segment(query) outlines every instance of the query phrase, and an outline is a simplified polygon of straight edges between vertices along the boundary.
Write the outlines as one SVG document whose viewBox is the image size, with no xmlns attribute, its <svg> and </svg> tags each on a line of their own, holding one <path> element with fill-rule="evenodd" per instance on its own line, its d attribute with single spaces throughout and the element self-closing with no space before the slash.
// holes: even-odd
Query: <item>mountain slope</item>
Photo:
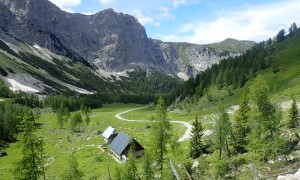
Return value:
<svg viewBox="0 0 300 180">
<path fill-rule="evenodd" d="M 231 52 L 239 53 L 243 53 L 247 50 L 254 46 L 256 43 L 252 41 L 248 41 L 244 40 L 240 41 L 230 38 L 228 38 L 223 41 L 218 43 L 214 43 L 205 45 L 206 47 L 218 49 Z"/>
<path fill-rule="evenodd" d="M 297 99 L 299 99 L 300 87 L 299 89 L 300 77 L 300 31 L 299 29 L 292 35 L 286 35 L 284 41 L 280 42 L 276 42 L 275 40 L 270 44 L 267 42 L 262 42 L 257 44 L 243 55 L 239 57 L 231 58 L 223 60 L 218 64 L 211 67 L 203 72 L 199 73 L 195 78 L 192 78 L 185 82 L 183 86 L 177 91 L 177 95 L 184 99 L 180 106 L 184 107 L 188 107 L 194 110 L 198 110 L 202 108 L 212 107 L 221 102 L 224 106 L 236 104 L 238 103 L 238 99 L 242 92 L 247 90 L 250 83 L 259 75 L 265 79 L 270 89 L 270 95 L 273 101 L 279 105 L 284 101 L 290 100 L 292 95 Z M 181 105 L 186 103 L 190 105 Z"/>
<path fill-rule="evenodd" d="M 111 71 L 121 71 L 138 66 L 152 67 L 170 73 L 175 74 L 180 71 L 176 65 L 181 62 L 174 63 L 173 61 L 164 58 L 160 49 L 159 45 L 147 37 L 144 27 L 133 17 L 129 15 L 115 12 L 111 9 L 101 11 L 93 15 L 72 14 L 62 11 L 47 0 L 0 0 L 0 14 L 2 21 L 0 26 L 3 31 L 12 34 L 22 40 L 31 45 L 36 44 L 53 52 L 61 55 L 70 56 L 74 55 L 78 59 L 82 58 L 94 63 L 99 68 Z"/>
<path fill-rule="evenodd" d="M 10 87 L 15 86 L 26 85 L 32 88 L 34 92 L 53 93 L 70 93 L 74 90 L 78 93 L 84 93 L 88 94 L 97 92 L 119 94 L 120 92 L 132 94 L 139 93 L 154 93 L 165 92 L 177 86 L 180 82 L 175 76 L 186 79 L 190 76 L 194 76 L 197 72 L 202 71 L 223 59 L 240 55 L 242 52 L 232 52 L 208 47 L 204 45 L 196 45 L 184 43 L 168 43 L 148 38 L 144 28 L 135 18 L 129 15 L 115 12 L 111 9 L 104 10 L 92 15 L 72 14 L 63 11 L 47 0 L 0 0 L 0 37 L 1 49 L 0 53 L 2 61 L 0 67 L 7 73 L 7 77 L 2 77 Z M 167 89 L 162 86 L 159 78 L 169 80 Z M 144 72 L 141 78 L 134 78 L 141 68 Z M 148 88 L 149 84 L 159 85 L 159 89 Z M 144 79 L 149 75 L 153 76 L 153 83 Z M 147 82 L 146 87 L 142 88 L 132 86 L 143 86 Z M 137 73 L 129 73 L 137 69 Z M 173 77 L 170 81 L 169 74 Z M 10 79 L 18 82 L 13 83 Z"/>
<path fill-rule="evenodd" d="M 192 76 L 199 69 L 203 70 L 206 67 L 189 69 L 188 65 L 182 58 L 173 46 L 169 44 L 154 40 L 148 38 L 144 28 L 135 18 L 129 15 L 115 12 L 111 9 L 104 10 L 92 15 L 73 14 L 64 12 L 47 0 L 0 0 L 0 15 L 1 19 L 0 26 L 0 31 L 10 34 L 31 45 L 36 44 L 55 53 L 82 60 L 83 59 L 94 63 L 98 68 L 110 71 L 120 72 L 135 67 L 139 67 L 154 68 L 170 74 L 175 74 L 182 72 Z M 193 60 L 192 64 L 202 61 L 202 59 Z M 1 39 L 11 41 L 2 35 Z M 221 55 L 219 59 L 225 58 Z M 215 62 L 214 57 L 211 64 Z M 194 52 L 188 52 L 193 54 Z"/>
<path fill-rule="evenodd" d="M 219 63 L 222 59 L 226 59 L 230 57 L 234 57 L 239 56 L 243 53 L 242 51 L 238 52 L 233 52 L 221 49 L 215 48 L 211 48 L 206 45 L 199 45 L 187 43 L 171 43 L 171 45 L 175 48 L 179 55 L 181 59 L 183 59 L 184 63 L 190 67 L 190 73 L 194 72 L 195 74 L 200 71 L 203 71 L 215 64 Z M 193 71 L 194 68 L 197 71 Z"/>
</svg>

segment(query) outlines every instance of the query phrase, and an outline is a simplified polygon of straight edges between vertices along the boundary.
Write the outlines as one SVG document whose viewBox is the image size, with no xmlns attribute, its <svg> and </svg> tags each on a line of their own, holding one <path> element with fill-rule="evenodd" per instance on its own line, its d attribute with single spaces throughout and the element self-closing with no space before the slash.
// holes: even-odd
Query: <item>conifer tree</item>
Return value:
<svg viewBox="0 0 300 180">
<path fill-rule="evenodd" d="M 162 177 L 163 170 L 164 156 L 166 151 L 166 147 L 167 143 L 171 136 L 171 126 L 169 120 L 167 120 L 167 112 L 166 108 L 165 103 L 162 97 L 160 97 L 157 103 L 156 110 L 156 119 L 153 126 L 152 130 L 153 144 L 153 149 L 154 157 L 155 157 L 158 164 L 159 165 L 160 175 Z"/>
<path fill-rule="evenodd" d="M 234 145 L 233 145 L 236 152 L 237 153 L 241 153 L 245 152 L 245 147 L 247 144 L 246 138 L 248 133 L 249 133 L 249 129 L 248 124 L 250 107 L 249 106 L 249 100 L 247 95 L 246 92 L 244 92 L 241 97 L 240 104 L 240 106 L 235 117 L 235 121 L 234 128 L 233 133 L 234 131 Z"/>
<path fill-rule="evenodd" d="M 61 178 L 64 180 L 79 180 L 83 179 L 83 172 L 79 169 L 79 165 L 77 159 L 71 155 L 71 156 L 68 157 L 68 165 L 67 169 L 65 169 L 64 173 Z"/>
<path fill-rule="evenodd" d="M 281 29 L 276 36 L 277 43 L 278 42 L 282 42 L 285 38 L 285 30 L 283 29 Z"/>
<path fill-rule="evenodd" d="M 144 177 L 145 180 L 151 180 L 155 177 L 154 176 L 153 170 L 151 166 L 151 159 L 149 155 L 150 154 L 146 152 L 144 155 L 143 167 Z"/>
<path fill-rule="evenodd" d="M 85 123 L 88 125 L 90 122 L 90 118 L 88 114 L 86 114 L 84 118 Z"/>
<path fill-rule="evenodd" d="M 132 140 L 131 147 L 129 150 L 128 156 L 128 160 L 126 165 L 127 171 L 125 174 L 124 180 L 125 179 L 126 180 L 134 180 L 138 179 L 136 161 L 136 159 L 134 155 L 134 148 L 135 146 L 133 141 Z"/>
<path fill-rule="evenodd" d="M 292 23 L 289 29 L 289 36 L 293 36 L 297 30 L 297 26 L 295 22 L 293 23 Z"/>
<path fill-rule="evenodd" d="M 60 106 L 57 112 L 57 123 L 61 126 L 59 127 L 63 127 L 65 123 L 66 123 L 70 115 L 70 113 L 68 107 L 66 107 L 65 103 L 61 102 Z"/>
<path fill-rule="evenodd" d="M 283 141 L 280 137 L 280 127 L 279 129 L 280 123 L 281 115 L 280 111 L 273 106 L 269 100 L 268 95 L 268 90 L 269 88 L 266 82 L 262 77 L 263 76 L 258 76 L 250 87 L 250 91 L 251 97 L 257 108 L 257 115 L 253 117 L 251 125 L 251 133 L 248 139 L 252 139 L 250 140 L 248 145 L 248 149 L 255 153 L 257 153 L 261 155 L 264 161 L 266 161 L 271 158 L 273 158 L 278 155 L 278 151 L 282 149 Z"/>
<path fill-rule="evenodd" d="M 198 116 L 196 116 L 194 121 L 193 122 L 193 128 L 191 133 L 190 148 L 190 157 L 194 158 L 194 159 L 199 157 L 201 154 L 203 150 L 203 144 L 202 140 L 203 132 L 202 134 L 203 128 L 201 123 L 198 119 Z"/>
<path fill-rule="evenodd" d="M 215 126 L 214 135 L 214 139 L 217 150 L 218 148 L 219 154 L 219 159 L 221 159 L 224 151 L 222 150 L 226 149 L 227 150 L 227 154 L 230 155 L 229 146 L 230 131 L 231 125 L 229 120 L 229 116 L 228 114 L 222 106 L 219 117 L 216 122 Z"/>
<path fill-rule="evenodd" d="M 80 113 L 75 113 L 71 119 L 70 120 L 70 127 L 72 132 L 76 132 L 77 131 L 79 127 L 82 122 L 82 118 Z"/>
<path fill-rule="evenodd" d="M 289 110 L 288 114 L 289 114 L 288 118 L 288 122 L 287 124 L 288 128 L 295 128 L 299 126 L 299 119 L 298 121 L 299 117 L 298 119 L 299 112 L 298 112 L 296 100 L 295 101 L 294 97 L 292 97 L 292 104 L 290 109 Z"/>
<path fill-rule="evenodd" d="M 20 132 L 18 137 L 21 143 L 22 147 L 22 157 L 20 161 L 18 162 L 13 170 L 16 179 L 22 179 L 26 180 L 27 179 L 36 180 L 41 178 L 45 179 L 44 166 L 43 150 L 43 140 L 40 138 L 35 134 L 36 128 L 33 121 L 32 121 L 28 118 L 24 118 L 19 128 L 21 132 Z"/>
</svg>

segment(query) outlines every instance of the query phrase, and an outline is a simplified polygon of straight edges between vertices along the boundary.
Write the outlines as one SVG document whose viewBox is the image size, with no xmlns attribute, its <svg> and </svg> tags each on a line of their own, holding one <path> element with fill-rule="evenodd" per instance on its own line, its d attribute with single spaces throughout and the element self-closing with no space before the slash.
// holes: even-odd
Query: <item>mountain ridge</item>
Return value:
<svg viewBox="0 0 300 180">
<path fill-rule="evenodd" d="M 10 46 L 6 48 L 9 52 L 6 56 L 11 55 L 20 59 L 18 60 L 31 64 L 30 70 L 38 67 L 37 72 L 29 71 L 25 72 L 30 75 L 41 78 L 37 73 L 41 73 L 38 69 L 42 69 L 46 72 L 52 74 L 53 78 L 58 79 L 64 83 L 73 84 L 81 84 L 79 88 L 88 87 L 93 91 L 102 91 L 94 85 L 89 85 L 76 81 L 86 79 L 83 77 L 78 77 L 78 73 L 72 72 L 66 67 L 75 66 L 77 62 L 83 64 L 88 70 L 92 74 L 102 81 L 113 82 L 114 77 L 137 68 L 158 71 L 167 75 L 178 76 L 186 80 L 190 76 L 195 76 L 197 72 L 202 71 L 214 64 L 225 58 L 237 56 L 242 53 L 231 52 L 223 50 L 206 47 L 205 45 L 193 45 L 183 46 L 178 43 L 170 43 L 148 38 L 144 27 L 140 24 L 136 18 L 127 14 L 117 13 L 112 9 L 107 9 L 96 13 L 92 15 L 74 14 L 65 12 L 47 0 L 0 0 L 0 39 Z M 37 64 L 43 65 L 42 61 L 55 61 L 54 67 L 60 69 L 57 76 L 64 75 L 60 77 L 54 77 L 56 71 L 48 63 L 47 68 L 38 66 Z M 28 55 L 28 53 L 36 56 L 37 47 L 40 47 L 41 52 L 37 54 L 38 58 Z M 179 49 L 173 44 L 177 44 L 182 49 Z M 12 46 L 19 47 L 14 49 Z M 50 51 L 52 54 L 45 52 Z"/>
</svg>

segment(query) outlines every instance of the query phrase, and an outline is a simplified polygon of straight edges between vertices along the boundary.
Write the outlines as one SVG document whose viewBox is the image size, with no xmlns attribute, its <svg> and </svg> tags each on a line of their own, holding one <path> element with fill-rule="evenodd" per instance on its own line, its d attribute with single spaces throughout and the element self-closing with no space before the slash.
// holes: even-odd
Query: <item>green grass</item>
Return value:
<svg viewBox="0 0 300 180">
<path fill-rule="evenodd" d="M 39 129 L 37 133 L 44 138 L 45 144 L 46 170 L 46 177 L 49 179 L 58 179 L 66 167 L 67 163 L 67 158 L 71 153 L 76 157 L 79 163 L 79 167 L 84 173 L 84 179 L 89 179 L 93 177 L 98 177 L 98 179 L 108 179 L 108 173 L 107 168 L 110 167 L 112 176 L 117 166 L 123 167 L 123 164 L 119 164 L 111 157 L 97 148 L 104 141 L 101 134 L 95 136 L 94 132 L 99 131 L 103 132 L 108 126 L 114 126 L 120 131 L 122 131 L 137 139 L 137 141 L 141 143 L 146 150 L 151 147 L 150 138 L 150 129 L 143 129 L 147 125 L 151 125 L 151 123 L 135 122 L 127 122 L 118 120 L 115 116 L 117 114 L 124 111 L 135 108 L 143 107 L 142 105 L 130 104 L 111 104 L 109 105 L 104 105 L 103 109 L 93 109 L 90 117 L 91 121 L 89 125 L 82 125 L 80 133 L 71 133 L 68 126 L 66 125 L 62 128 L 59 127 L 56 122 L 56 114 L 42 114 L 40 121 L 43 125 L 43 128 Z M 13 179 L 13 175 L 10 171 L 16 161 L 17 162 L 21 157 L 19 142 L 10 144 L 11 145 L 5 149 L 9 156 L 1 157 L 0 160 L 0 179 Z M 154 111 L 154 107 L 151 107 L 143 109 L 132 111 L 136 119 L 143 119 L 146 114 L 152 114 Z M 181 124 L 172 124 L 174 130 L 179 138 L 184 133 L 185 129 Z M 181 143 L 182 149 L 187 150 L 188 146 L 188 141 Z M 141 175 L 141 159 L 138 159 L 138 166 L 139 172 Z M 185 156 L 181 157 L 174 161 L 179 162 L 185 158 Z M 130 114 L 124 114 L 123 117 L 124 117 L 131 116 Z"/>
</svg>

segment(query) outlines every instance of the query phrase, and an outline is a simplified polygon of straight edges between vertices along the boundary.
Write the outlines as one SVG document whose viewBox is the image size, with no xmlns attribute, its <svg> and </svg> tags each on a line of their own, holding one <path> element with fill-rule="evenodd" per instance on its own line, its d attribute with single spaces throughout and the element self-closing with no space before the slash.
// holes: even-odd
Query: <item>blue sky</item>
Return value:
<svg viewBox="0 0 300 180">
<path fill-rule="evenodd" d="M 108 8 L 112 8 L 117 12 L 127 13 L 136 17 L 139 21 L 145 27 L 148 37 L 165 41 L 182 42 L 186 42 L 199 44 L 203 44 L 222 41 L 227 38 L 234 38 L 240 40 L 252 40 L 258 42 L 265 40 L 276 35 L 279 30 L 283 28 L 287 30 L 291 23 L 296 22 L 297 25 L 300 25 L 300 0 L 206 0 L 49 0 L 64 10 L 70 12 L 88 14 L 92 14 Z"/>
</svg>

